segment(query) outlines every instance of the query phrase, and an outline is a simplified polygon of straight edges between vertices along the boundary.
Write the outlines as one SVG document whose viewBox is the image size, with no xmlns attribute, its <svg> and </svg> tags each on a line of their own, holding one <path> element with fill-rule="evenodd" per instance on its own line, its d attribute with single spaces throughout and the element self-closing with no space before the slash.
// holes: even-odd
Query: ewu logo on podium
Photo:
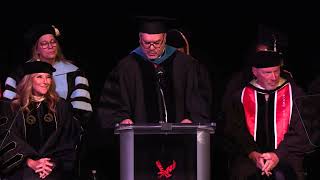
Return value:
<svg viewBox="0 0 320 180">
<path fill-rule="evenodd" d="M 172 176 L 173 172 L 176 167 L 176 162 L 177 161 L 173 160 L 173 163 L 169 165 L 166 169 L 164 169 L 159 159 L 157 162 L 156 160 L 156 165 L 159 170 L 160 171 L 156 174 L 158 174 L 158 178 L 161 179 L 163 177 L 167 179 L 168 179 Z"/>
</svg>

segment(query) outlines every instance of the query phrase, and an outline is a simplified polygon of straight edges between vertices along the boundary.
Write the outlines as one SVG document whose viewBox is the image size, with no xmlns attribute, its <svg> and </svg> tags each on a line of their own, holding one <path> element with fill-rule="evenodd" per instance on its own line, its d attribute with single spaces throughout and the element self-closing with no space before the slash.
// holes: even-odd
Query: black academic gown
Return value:
<svg viewBox="0 0 320 180">
<path fill-rule="evenodd" d="M 296 178 L 301 179 L 303 176 L 303 168 L 302 163 L 304 154 L 310 150 L 310 146 L 307 135 L 294 103 L 293 105 L 291 119 L 288 131 L 285 135 L 283 141 L 279 144 L 277 149 L 272 148 L 273 144 L 272 144 L 265 148 L 266 144 L 260 144 L 254 141 L 253 137 L 250 134 L 246 124 L 244 108 L 241 102 L 241 96 L 242 90 L 233 94 L 232 98 L 232 102 L 226 112 L 226 126 L 224 131 L 226 142 L 232 145 L 233 148 L 229 150 L 232 156 L 231 165 L 231 174 L 236 177 L 246 179 L 244 176 L 248 176 L 250 174 L 255 174 L 255 170 L 259 174 L 259 170 L 255 168 L 255 164 L 248 158 L 249 153 L 255 151 L 262 153 L 265 152 L 275 152 L 280 159 L 279 166 L 291 166 L 291 167 L 295 173 Z M 294 99 L 303 95 L 302 90 L 295 85 L 291 83 L 293 100 Z M 269 111 L 269 117 L 273 116 L 273 111 Z M 269 98 L 274 97 L 272 90 Z M 258 92 L 259 88 L 255 88 Z M 257 132 L 258 137 L 260 132 Z"/>
<path fill-rule="evenodd" d="M 58 180 L 69 179 L 74 166 L 74 162 L 76 157 L 76 145 L 79 140 L 80 126 L 79 122 L 73 119 L 71 110 L 71 106 L 62 99 L 59 99 L 56 108 L 56 113 L 49 112 L 46 102 L 42 102 L 38 108 L 33 104 L 29 107 L 33 110 L 29 113 L 19 111 L 11 113 L 9 107 L 9 103 L 4 103 L 1 117 L 7 119 L 6 123 L 3 123 L 1 129 L 1 154 L 0 159 L 1 167 L 1 171 L 8 180 L 33 180 L 40 179 L 38 174 L 34 173 L 32 169 L 27 166 L 26 161 L 28 158 L 35 159 L 45 158 L 46 157 L 51 158 L 55 165 L 53 172 L 45 179 Z"/>
<path fill-rule="evenodd" d="M 168 122 L 177 123 L 184 119 L 189 119 L 196 123 L 205 123 L 210 121 L 211 88 L 208 74 L 205 68 L 195 59 L 178 51 L 176 51 L 156 68 L 153 63 L 144 59 L 137 54 L 132 53 L 120 61 L 108 77 L 104 85 L 97 111 L 98 116 L 103 128 L 113 128 L 115 124 L 125 119 L 132 119 L 135 124 L 139 124 L 158 123 L 163 117 L 163 109 L 159 88 L 160 86 L 163 91 L 168 117 Z M 194 150 L 193 145 L 194 139 L 187 137 L 181 140 L 178 136 L 169 136 L 165 137 L 151 136 L 143 136 L 143 138 L 136 137 L 137 147 L 135 157 L 138 161 L 135 167 L 135 178 L 140 179 L 155 179 L 159 170 L 155 163 L 158 160 L 166 168 L 175 161 L 178 164 L 173 173 L 171 178 L 179 180 L 194 179 L 194 172 L 195 168 L 192 163 L 195 162 L 190 154 Z M 143 143 L 139 147 L 139 142 Z M 149 143 L 149 146 L 144 145 Z"/>
<path fill-rule="evenodd" d="M 154 67 L 153 63 L 145 60 L 137 54 L 132 53 L 121 61 L 108 77 L 104 85 L 97 111 L 98 115 L 103 127 L 113 127 L 115 123 L 125 119 L 131 119 L 136 123 L 157 123 L 160 119 L 161 103 L 159 103 L 159 95 L 158 78 L 156 74 L 159 70 Z M 162 63 L 159 66 L 163 72 L 163 76 L 161 76 L 161 86 L 163 89 L 168 115 L 168 122 L 172 122 L 177 123 L 186 118 L 190 119 L 194 122 L 209 122 L 210 116 L 211 91 L 209 82 L 208 75 L 195 59 L 180 52 L 176 51 Z"/>
</svg>

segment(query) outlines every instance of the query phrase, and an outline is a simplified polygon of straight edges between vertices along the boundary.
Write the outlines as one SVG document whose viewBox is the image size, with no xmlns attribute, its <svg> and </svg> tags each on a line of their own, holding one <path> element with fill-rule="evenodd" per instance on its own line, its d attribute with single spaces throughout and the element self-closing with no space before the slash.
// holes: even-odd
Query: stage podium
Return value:
<svg viewBox="0 0 320 180">
<path fill-rule="evenodd" d="M 215 123 L 207 124 L 201 124 L 197 125 L 193 124 L 180 124 L 163 123 L 159 124 L 155 124 L 141 125 L 137 124 L 133 125 L 117 125 L 115 129 L 115 134 L 119 134 L 120 138 L 120 180 L 165 179 L 173 179 L 177 180 L 182 179 L 186 180 L 190 179 L 195 180 L 210 180 L 210 134 L 215 133 Z M 168 160 L 167 165 L 163 160 Z M 143 167 L 138 167 L 140 163 Z M 177 173 L 174 173 L 175 169 Z"/>
</svg>

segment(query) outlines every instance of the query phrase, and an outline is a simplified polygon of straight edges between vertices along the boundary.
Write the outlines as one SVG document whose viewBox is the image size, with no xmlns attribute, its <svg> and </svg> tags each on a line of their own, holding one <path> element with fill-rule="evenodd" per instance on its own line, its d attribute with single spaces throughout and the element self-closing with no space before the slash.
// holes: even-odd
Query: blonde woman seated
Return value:
<svg viewBox="0 0 320 180">
<path fill-rule="evenodd" d="M 9 180 L 39 179 L 56 180 L 70 179 L 74 165 L 76 149 L 76 145 L 79 140 L 79 131 L 80 127 L 79 122 L 72 118 L 71 106 L 64 99 L 60 98 L 55 91 L 55 84 L 52 78 L 52 73 L 56 70 L 50 64 L 40 61 L 33 61 L 24 64 L 23 67 L 24 76 L 17 86 L 17 94 L 10 104 L 11 108 L 7 108 L 12 112 L 3 112 L 5 108 L 2 107 L 2 118 L 6 118 L 8 121 L 1 125 L 1 135 L 0 160 L 2 174 Z"/>
</svg>

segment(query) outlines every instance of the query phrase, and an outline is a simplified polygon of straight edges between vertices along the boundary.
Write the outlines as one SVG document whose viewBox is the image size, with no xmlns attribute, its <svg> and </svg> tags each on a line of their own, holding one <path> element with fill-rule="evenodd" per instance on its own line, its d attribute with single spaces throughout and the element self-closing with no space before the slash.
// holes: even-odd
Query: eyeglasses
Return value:
<svg viewBox="0 0 320 180">
<path fill-rule="evenodd" d="M 42 41 L 39 43 L 41 48 L 44 49 L 48 49 L 49 47 L 49 43 L 51 47 L 56 47 L 57 45 L 57 41 L 53 39 L 50 41 Z"/>
<path fill-rule="evenodd" d="M 152 47 L 150 46 L 155 46 L 153 47 L 157 48 L 161 47 L 162 43 L 163 45 L 164 39 L 153 42 L 148 42 L 141 39 L 141 43 L 143 46 L 143 47 L 148 49 Z"/>
</svg>

